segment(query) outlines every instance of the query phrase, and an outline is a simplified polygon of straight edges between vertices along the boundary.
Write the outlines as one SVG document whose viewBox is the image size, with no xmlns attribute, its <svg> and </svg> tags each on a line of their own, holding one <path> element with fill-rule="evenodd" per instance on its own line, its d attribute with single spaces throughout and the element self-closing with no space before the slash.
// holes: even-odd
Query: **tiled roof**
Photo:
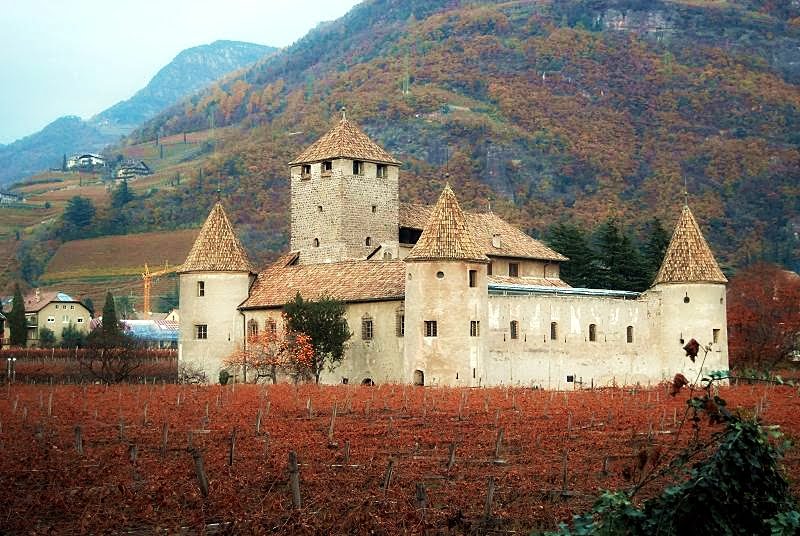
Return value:
<svg viewBox="0 0 800 536">
<path fill-rule="evenodd" d="M 488 278 L 488 284 L 514 285 L 531 286 L 544 287 L 573 288 L 561 279 L 526 277 L 514 277 L 494 275 L 490 275 Z"/>
<path fill-rule="evenodd" d="M 332 263 L 298 265 L 286 264 L 290 256 L 285 256 L 259 274 L 251 290 L 249 298 L 240 306 L 243 309 L 280 307 L 293 299 L 298 292 L 306 299 L 317 299 L 321 297 L 329 297 L 346 302 L 355 302 L 403 299 L 405 291 L 405 265 L 401 260 L 383 261 L 347 261 Z"/>
<path fill-rule="evenodd" d="M 55 291 L 50 291 L 48 292 L 40 292 L 38 295 L 34 293 L 24 296 L 25 308 L 25 312 L 30 313 L 38 312 L 50 303 L 56 302 L 77 303 L 81 303 L 66 294 Z"/>
<path fill-rule="evenodd" d="M 217 201 L 198 235 L 184 263 L 179 270 L 181 273 L 197 271 L 218 271 L 249 272 L 253 271 L 246 252 L 236 237 L 232 226 L 221 204 Z"/>
<path fill-rule="evenodd" d="M 680 282 L 699 282 L 726 283 L 727 279 L 721 271 L 688 206 L 684 206 L 682 213 L 668 247 L 662 264 L 653 284 Z"/>
<path fill-rule="evenodd" d="M 482 262 L 488 262 L 488 258 L 476 243 L 468 229 L 466 219 L 450 186 L 446 185 L 430 215 L 428 220 L 418 241 L 404 260 L 409 261 L 434 260 L 468 260 Z"/>
<path fill-rule="evenodd" d="M 505 221 L 493 213 L 475 213 L 465 212 L 468 227 L 474 241 L 483 251 L 487 255 L 538 259 L 542 260 L 563 261 L 568 259 Z M 399 213 L 399 226 L 416 229 L 423 229 L 431 215 L 433 207 L 419 204 L 401 203 Z M 493 235 L 499 235 L 500 247 L 493 247 Z"/>
<path fill-rule="evenodd" d="M 395 159 L 386 151 L 374 142 L 353 123 L 344 118 L 330 131 L 303 151 L 296 159 L 288 164 L 293 165 L 304 163 L 309 163 L 338 158 L 348 158 L 388 164 L 399 165 L 399 161 Z"/>
</svg>

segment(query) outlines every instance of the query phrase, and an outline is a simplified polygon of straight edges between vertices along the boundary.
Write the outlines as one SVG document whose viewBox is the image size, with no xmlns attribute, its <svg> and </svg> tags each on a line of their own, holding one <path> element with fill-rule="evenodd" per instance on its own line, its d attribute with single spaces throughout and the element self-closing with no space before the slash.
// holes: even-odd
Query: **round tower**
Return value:
<svg viewBox="0 0 800 536">
<path fill-rule="evenodd" d="M 658 315 L 655 319 L 658 350 L 661 355 L 664 378 L 670 378 L 676 373 L 681 372 L 691 381 L 695 381 L 702 369 L 703 374 L 717 370 L 729 369 L 727 332 L 726 297 L 726 278 L 720 269 L 689 207 L 685 205 L 667 249 L 664 260 L 652 286 L 646 294 L 651 299 L 656 300 Z M 693 338 L 701 347 L 694 363 L 689 359 L 683 349 Z"/>
<path fill-rule="evenodd" d="M 179 271 L 180 328 L 179 345 L 179 363 L 203 370 L 211 383 L 217 382 L 220 370 L 224 368 L 223 360 L 242 345 L 244 338 L 244 320 L 238 306 L 247 298 L 253 271 L 245 251 L 235 234 L 221 203 L 217 202 L 205 222 L 185 262 Z"/>
<path fill-rule="evenodd" d="M 467 229 L 466 220 L 451 189 L 448 184 L 442 193 L 417 243 L 404 260 L 406 264 L 404 358 L 405 380 L 420 385 L 456 385 L 471 386 L 480 385 L 485 376 L 486 341 L 488 333 L 488 296 L 487 267 L 489 260 L 478 247 Z"/>
</svg>

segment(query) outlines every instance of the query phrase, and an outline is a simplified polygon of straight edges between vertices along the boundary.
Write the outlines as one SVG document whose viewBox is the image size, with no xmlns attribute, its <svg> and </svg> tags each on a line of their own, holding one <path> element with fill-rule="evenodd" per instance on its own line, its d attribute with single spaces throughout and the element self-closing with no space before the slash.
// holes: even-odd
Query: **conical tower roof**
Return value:
<svg viewBox="0 0 800 536">
<path fill-rule="evenodd" d="M 212 209 L 180 270 L 181 273 L 187 272 L 208 271 L 248 272 L 254 272 L 246 252 L 236 237 L 232 226 L 220 202 L 217 202 Z"/>
<path fill-rule="evenodd" d="M 288 165 L 295 165 L 303 163 L 310 163 L 339 158 L 345 158 L 397 165 L 401 164 L 381 147 L 374 142 L 360 129 L 353 123 L 348 120 L 343 116 L 339 123 L 325 135 L 311 145 Z"/>
<path fill-rule="evenodd" d="M 418 241 L 404 260 L 409 261 L 448 260 L 460 260 L 482 262 L 489 262 L 488 258 L 475 242 L 467 227 L 466 219 L 450 186 L 446 185 L 435 206 Z"/>
<path fill-rule="evenodd" d="M 684 206 L 683 210 L 665 254 L 665 257 L 653 284 L 668 283 L 697 283 L 701 282 L 716 283 L 726 283 L 727 279 L 720 269 L 709 246 L 704 238 L 692 213 L 688 206 Z"/>
</svg>

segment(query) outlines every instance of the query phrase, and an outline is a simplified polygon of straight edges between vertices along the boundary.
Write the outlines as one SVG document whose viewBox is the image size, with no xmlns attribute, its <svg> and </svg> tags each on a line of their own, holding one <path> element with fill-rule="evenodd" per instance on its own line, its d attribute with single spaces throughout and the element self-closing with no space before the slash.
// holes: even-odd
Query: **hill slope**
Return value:
<svg viewBox="0 0 800 536">
<path fill-rule="evenodd" d="M 441 188 L 445 169 L 465 205 L 491 207 L 536 235 L 566 215 L 586 225 L 613 214 L 637 228 L 654 215 L 671 225 L 680 211 L 687 185 L 692 206 L 723 264 L 732 268 L 762 257 L 797 267 L 800 220 L 800 66 L 791 56 L 800 44 L 800 5 L 753 0 L 718 2 L 644 0 L 567 0 L 556 2 L 476 2 L 368 0 L 341 19 L 316 29 L 294 45 L 235 77 L 228 78 L 151 120 L 131 137 L 138 141 L 152 139 L 159 129 L 172 133 L 202 128 L 213 105 L 217 125 L 239 125 L 240 133 L 219 146 L 216 156 L 202 162 L 206 179 L 140 202 L 143 213 L 152 212 L 166 226 L 203 221 L 220 183 L 246 243 L 256 259 L 267 259 L 287 243 L 288 187 L 286 163 L 331 126 L 343 105 L 371 136 L 404 162 L 400 194 L 404 200 L 431 201 Z"/>
</svg>

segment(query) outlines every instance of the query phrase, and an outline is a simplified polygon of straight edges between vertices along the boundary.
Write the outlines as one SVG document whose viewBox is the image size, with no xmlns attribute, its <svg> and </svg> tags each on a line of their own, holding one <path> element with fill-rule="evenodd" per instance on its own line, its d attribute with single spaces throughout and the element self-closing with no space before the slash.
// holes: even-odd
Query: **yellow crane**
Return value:
<svg viewBox="0 0 800 536">
<path fill-rule="evenodd" d="M 169 267 L 166 261 L 163 269 L 153 272 L 150 271 L 146 262 L 144 266 L 144 270 L 141 275 L 143 280 L 143 311 L 148 317 L 152 314 L 150 306 L 151 306 L 151 296 L 152 278 L 176 272 L 180 266 Z"/>
</svg>

